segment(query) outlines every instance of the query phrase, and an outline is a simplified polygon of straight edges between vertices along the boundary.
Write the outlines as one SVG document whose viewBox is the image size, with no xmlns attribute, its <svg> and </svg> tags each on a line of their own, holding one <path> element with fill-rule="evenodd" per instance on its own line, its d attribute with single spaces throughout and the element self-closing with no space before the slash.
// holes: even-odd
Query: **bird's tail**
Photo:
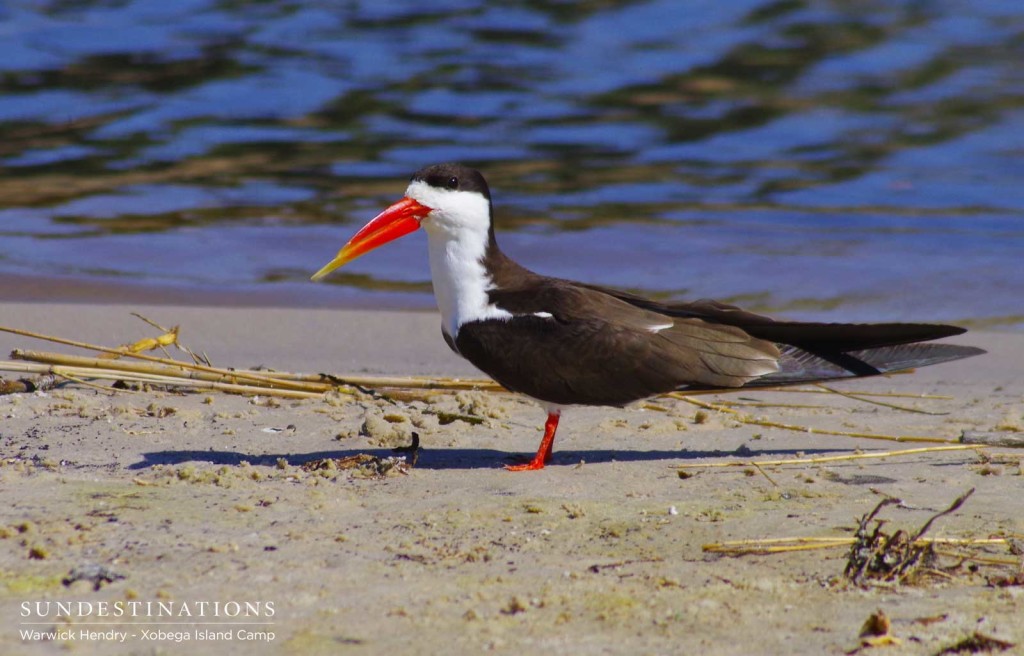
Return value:
<svg viewBox="0 0 1024 656">
<path fill-rule="evenodd" d="M 779 345 L 782 352 L 779 362 L 779 371 L 759 378 L 748 383 L 745 387 L 758 387 L 796 384 L 875 375 L 907 370 L 984 354 L 984 350 L 976 347 L 946 344 L 913 343 L 846 351 L 811 351 L 794 345 Z"/>
</svg>

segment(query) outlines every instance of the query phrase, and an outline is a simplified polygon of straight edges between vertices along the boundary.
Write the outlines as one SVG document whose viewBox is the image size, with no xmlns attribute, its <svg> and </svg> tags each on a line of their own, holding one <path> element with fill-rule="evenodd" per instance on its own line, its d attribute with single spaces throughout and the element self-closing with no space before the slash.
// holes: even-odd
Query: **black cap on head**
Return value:
<svg viewBox="0 0 1024 656">
<path fill-rule="evenodd" d="M 481 193 L 489 202 L 491 198 L 488 186 L 482 174 L 476 170 L 458 163 L 443 163 L 424 167 L 412 175 L 411 181 L 422 181 L 435 188 L 475 192 Z"/>
</svg>

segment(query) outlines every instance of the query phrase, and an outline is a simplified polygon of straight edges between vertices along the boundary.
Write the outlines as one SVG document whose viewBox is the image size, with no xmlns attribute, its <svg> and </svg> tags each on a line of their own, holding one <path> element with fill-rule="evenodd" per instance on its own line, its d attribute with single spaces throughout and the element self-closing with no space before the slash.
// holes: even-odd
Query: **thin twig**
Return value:
<svg viewBox="0 0 1024 656">
<path fill-rule="evenodd" d="M 122 371 L 132 373 L 149 374 L 197 380 L 224 381 L 250 380 L 255 384 L 264 384 L 270 387 L 286 386 L 309 392 L 321 392 L 333 389 L 332 385 L 324 383 L 316 384 L 281 380 L 261 374 L 257 376 L 248 375 L 252 372 L 205 367 L 201 370 L 195 370 L 191 364 L 171 361 L 175 364 L 153 364 L 146 362 L 122 361 L 46 352 L 28 351 L 16 349 L 10 353 L 14 359 L 57 365 L 86 368 L 94 368 Z"/>
<path fill-rule="evenodd" d="M 194 363 L 199 364 L 203 364 L 207 366 L 212 366 L 212 363 L 204 355 L 202 359 L 189 348 L 177 340 L 178 326 L 169 329 L 161 325 L 137 312 L 130 312 L 131 315 L 160 330 L 164 333 L 173 333 L 175 336 L 174 345 L 191 357 Z M 163 349 L 165 353 L 167 349 Z"/>
<path fill-rule="evenodd" d="M 923 443 L 958 444 L 958 440 L 954 439 L 920 436 L 898 436 L 814 428 L 776 422 L 752 417 L 739 411 L 698 400 L 679 393 L 670 393 L 670 395 L 702 408 L 727 413 L 733 415 L 742 423 L 799 432 L 826 435 L 830 435 L 906 443 L 910 442 Z"/>
<path fill-rule="evenodd" d="M 12 358 L 62 365 L 85 367 L 91 366 L 129 371 L 158 372 L 163 375 L 187 375 L 181 369 L 189 370 L 188 377 L 209 380 L 236 379 L 240 378 L 274 386 L 286 386 L 307 391 L 323 392 L 346 384 L 355 387 L 417 389 L 499 391 L 506 391 L 502 387 L 490 380 L 478 379 L 462 379 L 439 377 L 406 377 L 351 375 L 337 376 L 282 372 L 264 372 L 197 366 L 179 361 L 159 359 L 157 364 L 120 360 L 113 360 L 55 353 L 15 349 L 11 354 Z"/>
<path fill-rule="evenodd" d="M 920 414 L 939 416 L 947 415 L 950 413 L 928 411 L 901 405 L 875 400 L 862 395 L 829 387 L 820 383 L 815 383 L 817 387 L 830 393 L 835 394 L 858 401 L 902 411 Z"/>
<path fill-rule="evenodd" d="M 988 445 L 952 445 L 948 446 L 928 447 L 892 451 L 861 453 L 835 456 L 757 461 L 743 461 L 704 463 L 690 463 L 674 466 L 676 468 L 715 468 L 761 466 L 779 466 L 799 464 L 817 464 L 849 460 L 896 457 L 924 453 L 951 451 L 984 450 Z"/>
<path fill-rule="evenodd" d="M 212 373 L 222 373 L 224 370 L 206 366 L 180 362 L 172 359 L 150 356 L 139 353 L 128 353 L 118 349 L 71 340 L 8 327 L 0 326 L 0 331 L 90 350 L 116 354 L 147 361 L 152 362 Z M 291 386 L 300 390 L 302 386 L 297 386 L 288 381 L 278 380 L 265 376 L 250 374 L 234 373 L 238 377 L 274 385 Z"/>
<path fill-rule="evenodd" d="M 753 462 L 749 463 L 753 467 L 771 483 L 775 487 L 780 487 L 776 481 L 761 467 L 759 463 Z"/>
<path fill-rule="evenodd" d="M 747 407 L 766 408 L 789 409 L 826 409 L 830 406 L 815 404 L 800 404 L 774 403 L 751 401 L 743 401 L 721 400 L 716 404 L 725 407 Z"/>
<path fill-rule="evenodd" d="M 856 541 L 856 536 L 847 537 L 796 537 L 768 538 L 728 541 L 703 545 L 702 550 L 706 552 L 739 554 L 748 553 L 779 553 L 811 549 L 823 549 L 848 547 Z M 938 545 L 967 547 L 986 546 L 1000 546 L 1009 545 L 1007 538 L 934 538 L 920 537 L 913 543 L 919 545 Z M 999 560 L 1000 564 L 1017 564 L 1017 560 L 1003 561 Z M 960 557 L 971 557 L 950 551 L 949 555 Z"/>
<path fill-rule="evenodd" d="M 1020 558 L 999 558 L 994 556 L 982 555 L 964 554 L 960 552 L 939 549 L 935 549 L 934 553 L 942 555 L 989 564 L 998 565 L 1020 566 L 1021 562 Z"/>
<path fill-rule="evenodd" d="M 932 516 L 927 521 L 917 532 L 911 539 L 912 544 L 921 538 L 929 529 L 934 521 L 942 517 L 950 514 L 958 510 L 969 497 L 975 492 L 975 488 L 971 488 L 955 500 L 947 509 Z"/>
<path fill-rule="evenodd" d="M 323 397 L 323 392 L 284 389 L 251 385 L 245 385 L 172 376 L 161 376 L 156 374 L 134 373 L 110 369 L 86 368 L 79 368 L 67 366 L 14 362 L 0 362 L 0 369 L 38 373 L 48 373 L 61 376 L 107 380 L 118 380 L 149 384 L 214 390 L 245 395 L 259 395 L 298 399 L 314 399 Z"/>
<path fill-rule="evenodd" d="M 55 375 L 67 380 L 81 385 L 99 390 L 114 396 L 119 391 L 126 391 L 130 392 L 132 390 L 118 390 L 114 388 L 97 385 L 67 373 L 54 372 Z"/>
<path fill-rule="evenodd" d="M 901 398 L 914 399 L 939 400 L 952 400 L 954 397 L 946 395 L 936 395 L 909 393 L 885 392 L 875 392 L 852 390 L 847 390 L 846 393 L 861 397 Z M 830 394 L 834 392 L 817 389 L 791 387 L 789 388 L 759 388 L 758 391 L 766 390 L 775 393 L 818 394 Z"/>
</svg>

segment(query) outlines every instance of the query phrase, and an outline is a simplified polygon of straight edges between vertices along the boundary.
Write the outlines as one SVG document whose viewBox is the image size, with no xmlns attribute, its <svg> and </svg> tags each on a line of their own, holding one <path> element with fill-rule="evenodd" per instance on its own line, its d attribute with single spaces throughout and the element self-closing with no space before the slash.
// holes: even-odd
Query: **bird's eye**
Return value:
<svg viewBox="0 0 1024 656">
<path fill-rule="evenodd" d="M 458 177 L 452 176 L 447 180 L 446 185 L 447 189 L 454 190 L 458 188 L 459 182 Z"/>
</svg>

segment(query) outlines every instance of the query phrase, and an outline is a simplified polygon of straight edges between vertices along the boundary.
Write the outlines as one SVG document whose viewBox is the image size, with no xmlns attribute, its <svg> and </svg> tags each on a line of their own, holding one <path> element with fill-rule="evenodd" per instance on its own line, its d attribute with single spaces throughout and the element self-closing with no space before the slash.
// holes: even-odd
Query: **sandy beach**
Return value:
<svg viewBox="0 0 1024 656">
<path fill-rule="evenodd" d="M 904 501 L 883 511 L 887 530 L 915 530 L 970 488 L 977 490 L 960 510 L 934 521 L 928 536 L 967 539 L 1024 533 L 1020 450 L 952 451 L 882 459 L 753 468 L 702 469 L 700 463 L 836 455 L 926 446 L 770 428 L 666 397 L 625 409 L 581 408 L 564 415 L 552 465 L 540 472 L 508 473 L 501 466 L 536 450 L 544 413 L 513 394 L 443 391 L 423 400 L 390 400 L 371 395 L 295 400 L 171 390 L 113 391 L 71 384 L 45 392 L 0 397 L 0 654 L 350 653 L 665 654 L 844 654 L 858 648 L 860 627 L 878 609 L 889 617 L 898 647 L 864 647 L 860 653 L 939 654 L 977 633 L 1024 648 L 1024 586 L 997 584 L 1014 569 L 942 558 L 936 573 L 912 585 L 854 585 L 842 577 L 847 548 L 731 557 L 704 552 L 706 543 L 785 537 L 850 537 L 859 519 L 889 494 Z M 114 347 L 155 333 L 128 313 L 134 311 L 164 325 L 181 325 L 181 342 L 208 355 L 216 366 L 341 374 L 480 376 L 444 346 L 436 314 L 424 312 L 112 305 L 0 302 L 0 324 Z M 925 412 L 911 412 L 834 394 L 754 391 L 703 400 L 742 402 L 739 412 L 810 429 L 955 439 L 964 431 L 1007 435 L 1024 431 L 1024 334 L 973 331 L 953 341 L 984 347 L 987 355 L 902 375 L 837 384 L 844 391 L 940 396 L 878 399 Z M 303 468 L 309 461 L 366 454 L 392 458 L 392 447 L 408 444 L 414 430 L 424 446 L 415 465 L 376 475 L 367 469 Z M 16 348 L 89 353 L 1 333 L 0 352 Z M 1006 545 L 970 551 L 1013 562 Z"/>
</svg>

